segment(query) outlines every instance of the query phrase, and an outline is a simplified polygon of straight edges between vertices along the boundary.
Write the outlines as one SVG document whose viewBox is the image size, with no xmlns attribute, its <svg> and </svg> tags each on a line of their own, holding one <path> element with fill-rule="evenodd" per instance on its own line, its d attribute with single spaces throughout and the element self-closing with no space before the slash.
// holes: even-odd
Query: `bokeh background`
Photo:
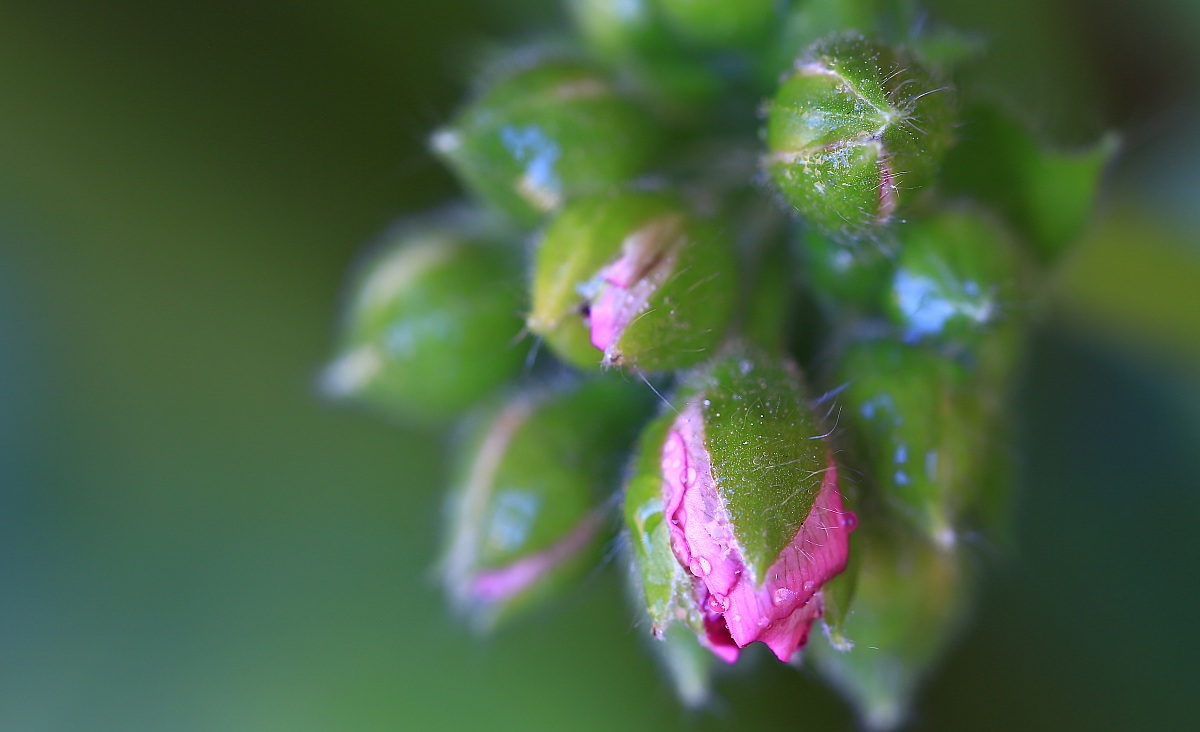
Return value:
<svg viewBox="0 0 1200 732">
<path fill-rule="evenodd" d="M 342 277 L 363 243 L 393 219 L 453 197 L 455 184 L 423 151 L 427 134 L 453 110 L 480 58 L 492 49 L 563 23 L 556 0 L 373 0 L 339 3 L 0 0 L 0 730 L 444 730 L 850 729 L 853 718 L 834 695 L 796 671 L 763 663 L 725 676 L 713 715 L 681 712 L 642 644 L 613 572 L 599 574 L 566 605 L 489 640 L 472 639 L 448 618 L 428 572 L 437 552 L 442 437 L 330 407 L 315 396 L 314 376 L 329 351 Z M 988 36 L 993 52 L 977 72 L 1064 141 L 1086 141 L 1105 128 L 1121 130 L 1125 145 L 1084 243 L 1064 264 L 1021 391 L 1021 500 L 1015 553 L 994 558 L 974 622 L 923 692 L 915 726 L 933 729 L 1184 729 L 1200 719 L 1200 438 L 1200 56 L 1200 5 L 1189 0 L 938 3 L 936 15 Z"/>
</svg>

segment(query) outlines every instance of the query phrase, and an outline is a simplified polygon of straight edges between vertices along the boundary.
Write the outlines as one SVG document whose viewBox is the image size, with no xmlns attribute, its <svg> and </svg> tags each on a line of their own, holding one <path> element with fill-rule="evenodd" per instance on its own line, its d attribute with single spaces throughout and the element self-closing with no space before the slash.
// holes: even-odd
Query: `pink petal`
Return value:
<svg viewBox="0 0 1200 732">
<path fill-rule="evenodd" d="M 470 594 L 477 599 L 487 602 L 498 602 L 506 600 L 527 589 L 543 576 L 585 548 L 595 535 L 599 526 L 599 516 L 594 513 L 588 515 L 565 536 L 541 551 L 515 561 L 506 567 L 482 571 L 473 577 L 470 583 Z"/>
<path fill-rule="evenodd" d="M 666 514 L 671 519 L 672 549 L 678 561 L 704 584 L 700 599 L 707 614 L 722 617 L 730 638 L 738 649 L 758 640 L 767 644 L 779 659 L 786 661 L 806 642 L 812 623 L 824 613 L 819 589 L 845 568 L 848 555 L 848 538 L 855 525 L 855 515 L 845 510 L 838 489 L 836 466 L 831 458 L 814 505 L 791 544 L 784 549 L 769 570 L 762 586 L 757 586 L 747 569 L 711 472 L 711 465 L 703 437 L 702 418 L 698 405 L 690 405 L 676 421 L 668 435 L 662 452 Z M 729 649 L 714 645 L 713 652 L 729 661 Z"/>
</svg>

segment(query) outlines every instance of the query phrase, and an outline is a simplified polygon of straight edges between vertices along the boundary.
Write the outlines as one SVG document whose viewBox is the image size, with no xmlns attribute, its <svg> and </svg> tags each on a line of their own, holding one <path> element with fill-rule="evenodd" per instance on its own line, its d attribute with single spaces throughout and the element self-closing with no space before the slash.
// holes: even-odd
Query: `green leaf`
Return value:
<svg viewBox="0 0 1200 732">
<path fill-rule="evenodd" d="M 1058 151 L 1041 143 L 1026 127 L 996 107 L 981 104 L 964 111 L 959 143 L 947 156 L 942 183 L 949 193 L 975 196 L 996 205 L 1031 243 L 1038 258 L 1046 263 L 1052 261 L 1079 238 L 1093 211 L 1097 193 L 1108 165 L 1119 149 L 1118 138 L 1113 134 L 1106 135 L 1089 148 L 1075 151 Z"/>
</svg>

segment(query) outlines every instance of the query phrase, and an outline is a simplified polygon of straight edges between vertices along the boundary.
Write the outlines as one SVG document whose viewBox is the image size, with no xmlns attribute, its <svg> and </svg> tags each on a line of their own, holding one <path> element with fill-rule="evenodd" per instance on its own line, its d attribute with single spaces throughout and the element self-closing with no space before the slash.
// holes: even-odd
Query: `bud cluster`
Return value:
<svg viewBox="0 0 1200 732">
<path fill-rule="evenodd" d="M 1009 503 L 1008 405 L 1046 256 L 1078 232 L 1106 158 L 1093 151 L 1080 159 L 1041 150 L 1016 126 L 975 108 L 963 123 L 952 57 L 930 53 L 917 35 L 913 3 L 894 0 L 566 0 L 580 37 L 578 46 L 524 49 L 491 73 L 430 141 L 432 151 L 456 174 L 471 201 L 395 228 L 353 279 L 337 353 L 322 376 L 326 393 L 417 425 L 460 420 L 440 576 L 451 605 L 477 630 L 486 631 L 549 604 L 600 564 L 602 546 L 622 547 L 639 618 L 684 704 L 705 704 L 717 670 L 760 642 L 780 661 L 807 664 L 847 697 L 866 726 L 901 725 L 919 685 L 962 625 L 972 600 L 971 546 L 1004 535 Z M 1080 181 L 1061 220 L 1038 202 L 1039 174 Z M 1003 191 L 975 180 L 994 142 L 997 155 L 1016 150 Z"/>
</svg>

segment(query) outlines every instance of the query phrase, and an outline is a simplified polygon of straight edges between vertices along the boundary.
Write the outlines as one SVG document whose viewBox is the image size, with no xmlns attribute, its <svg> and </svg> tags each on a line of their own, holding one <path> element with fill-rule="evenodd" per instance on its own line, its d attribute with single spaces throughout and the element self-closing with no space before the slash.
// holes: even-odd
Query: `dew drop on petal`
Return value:
<svg viewBox="0 0 1200 732">
<path fill-rule="evenodd" d="M 708 603 L 711 610 L 717 613 L 724 613 L 729 609 L 730 603 L 729 599 L 726 596 L 714 593 L 710 597 Z"/>
<path fill-rule="evenodd" d="M 772 597 L 773 603 L 776 605 L 781 605 L 786 603 L 795 598 L 796 594 L 793 590 L 785 587 L 780 587 L 775 590 Z"/>
<path fill-rule="evenodd" d="M 692 560 L 689 566 L 690 572 L 698 577 L 706 577 L 711 571 L 711 565 L 709 561 L 703 557 L 697 557 Z"/>
</svg>

